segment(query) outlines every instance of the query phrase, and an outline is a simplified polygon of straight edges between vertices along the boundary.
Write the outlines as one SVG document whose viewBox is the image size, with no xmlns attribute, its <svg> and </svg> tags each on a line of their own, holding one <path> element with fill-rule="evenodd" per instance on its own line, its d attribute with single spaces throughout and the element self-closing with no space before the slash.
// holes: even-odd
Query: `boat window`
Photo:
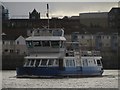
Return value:
<svg viewBox="0 0 120 90">
<path fill-rule="evenodd" d="M 29 47 L 32 47 L 33 46 L 32 41 L 26 41 L 26 45 Z"/>
<path fill-rule="evenodd" d="M 33 41 L 34 46 L 41 46 L 41 42 L 39 41 Z"/>
<path fill-rule="evenodd" d="M 55 61 L 55 65 L 59 66 L 57 65 L 59 65 L 59 60 L 57 58 Z"/>
<path fill-rule="evenodd" d="M 88 66 L 88 60 L 87 59 L 83 59 L 83 66 Z"/>
<path fill-rule="evenodd" d="M 58 48 L 60 44 L 60 42 L 58 41 L 51 41 L 51 46 L 54 48 Z"/>
<path fill-rule="evenodd" d="M 42 41 L 43 48 L 44 47 L 50 47 L 50 45 L 49 41 Z"/>
<path fill-rule="evenodd" d="M 75 61 L 73 60 L 66 60 L 66 66 L 69 67 L 74 67 L 75 65 Z"/>
<path fill-rule="evenodd" d="M 35 66 L 38 67 L 40 62 L 40 59 L 36 60 Z"/>
<path fill-rule="evenodd" d="M 33 66 L 34 64 L 34 60 L 32 58 L 30 66 Z"/>
<path fill-rule="evenodd" d="M 28 58 L 26 66 L 29 66 L 30 62 L 30 58 L 29 60 Z"/>
<path fill-rule="evenodd" d="M 64 48 L 64 43 L 65 42 L 61 41 L 60 46 L 60 48 Z"/>
<path fill-rule="evenodd" d="M 96 64 L 95 58 L 94 60 L 94 64 Z"/>
<path fill-rule="evenodd" d="M 47 65 L 47 59 L 42 59 L 41 65 L 44 65 L 42 66 Z"/>
<path fill-rule="evenodd" d="M 101 61 L 99 60 L 97 60 L 97 65 L 100 66 L 101 66 Z"/>
<path fill-rule="evenodd" d="M 54 59 L 49 59 L 48 65 L 53 65 L 54 63 Z"/>
</svg>

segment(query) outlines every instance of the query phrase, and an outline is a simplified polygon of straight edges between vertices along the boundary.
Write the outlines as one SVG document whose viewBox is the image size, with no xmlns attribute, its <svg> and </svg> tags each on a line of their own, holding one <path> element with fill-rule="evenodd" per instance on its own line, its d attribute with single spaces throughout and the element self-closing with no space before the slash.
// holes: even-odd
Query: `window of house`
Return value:
<svg viewBox="0 0 120 90">
<path fill-rule="evenodd" d="M 8 52 L 8 49 L 3 50 L 6 52 Z"/>
<path fill-rule="evenodd" d="M 13 41 L 10 41 L 10 45 L 13 45 Z"/>
<path fill-rule="evenodd" d="M 3 41 L 3 46 L 5 43 L 5 41 Z"/>
<path fill-rule="evenodd" d="M 19 45 L 19 41 L 17 41 L 17 45 Z"/>
<path fill-rule="evenodd" d="M 10 53 L 13 53 L 14 50 L 12 49 L 10 49 Z"/>
<path fill-rule="evenodd" d="M 84 37 L 82 34 L 81 38 L 83 39 Z"/>
<path fill-rule="evenodd" d="M 101 36 L 98 36 L 99 39 L 101 39 Z"/>
</svg>

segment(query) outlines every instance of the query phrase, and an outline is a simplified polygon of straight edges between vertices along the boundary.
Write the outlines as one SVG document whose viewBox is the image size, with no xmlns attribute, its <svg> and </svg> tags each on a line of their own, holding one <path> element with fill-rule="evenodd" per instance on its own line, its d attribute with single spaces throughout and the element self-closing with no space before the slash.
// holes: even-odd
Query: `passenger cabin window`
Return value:
<svg viewBox="0 0 120 90">
<path fill-rule="evenodd" d="M 96 60 L 94 58 L 94 64 L 96 64 Z"/>
<path fill-rule="evenodd" d="M 75 65 L 75 61 L 73 60 L 66 60 L 66 67 L 74 67 Z"/>
<path fill-rule="evenodd" d="M 60 47 L 60 48 L 64 48 L 65 47 L 64 44 L 66 44 L 62 41 L 61 40 Z"/>
<path fill-rule="evenodd" d="M 37 61 L 36 59 L 35 67 L 38 67 L 40 64 L 41 60 L 39 58 Z"/>
<path fill-rule="evenodd" d="M 37 46 L 35 47 L 40 46 L 41 46 L 41 42 L 39 41 L 33 41 L 34 46 Z"/>
<path fill-rule="evenodd" d="M 33 66 L 34 64 L 34 60 L 31 60 L 31 62 L 30 66 Z"/>
<path fill-rule="evenodd" d="M 54 59 L 49 59 L 48 66 L 50 66 L 54 64 Z"/>
<path fill-rule="evenodd" d="M 100 66 L 101 66 L 101 61 L 99 60 L 97 60 L 97 65 Z"/>
<path fill-rule="evenodd" d="M 29 59 L 25 62 L 27 63 L 26 66 L 29 66 L 30 64 L 30 59 Z"/>
<path fill-rule="evenodd" d="M 50 47 L 50 45 L 49 41 L 42 41 L 42 46 L 45 47 Z"/>
<path fill-rule="evenodd" d="M 35 67 L 48 66 L 58 66 L 59 64 L 59 60 L 57 59 L 28 59 L 27 61 L 26 59 L 24 66 L 27 67 Z"/>
<path fill-rule="evenodd" d="M 43 66 L 47 65 L 47 59 L 42 59 L 41 66 Z"/>
<path fill-rule="evenodd" d="M 83 61 L 83 66 L 88 66 L 88 60 L 87 59 L 83 59 L 82 63 Z"/>
<path fill-rule="evenodd" d="M 58 66 L 59 64 L 59 60 L 57 58 L 55 61 L 55 66 Z"/>
<path fill-rule="evenodd" d="M 54 48 L 59 48 L 60 42 L 61 41 L 51 41 L 51 46 Z"/>
<path fill-rule="evenodd" d="M 32 41 L 26 41 L 27 46 L 30 48 L 33 46 Z"/>
</svg>

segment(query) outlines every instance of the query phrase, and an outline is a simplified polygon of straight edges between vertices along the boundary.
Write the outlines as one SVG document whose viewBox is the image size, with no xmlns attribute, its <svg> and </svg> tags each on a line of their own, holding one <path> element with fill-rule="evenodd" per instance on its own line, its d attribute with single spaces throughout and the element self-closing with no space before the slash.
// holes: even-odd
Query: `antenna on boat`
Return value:
<svg viewBox="0 0 120 90">
<path fill-rule="evenodd" d="M 49 28 L 49 5 L 47 3 L 47 12 L 46 16 L 48 17 L 48 30 Z"/>
</svg>

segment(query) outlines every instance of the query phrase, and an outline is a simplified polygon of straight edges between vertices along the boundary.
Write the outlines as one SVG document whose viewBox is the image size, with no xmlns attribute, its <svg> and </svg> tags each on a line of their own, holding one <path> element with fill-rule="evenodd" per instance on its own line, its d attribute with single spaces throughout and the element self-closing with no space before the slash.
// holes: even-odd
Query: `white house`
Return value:
<svg viewBox="0 0 120 90">
<path fill-rule="evenodd" d="M 25 38 L 22 36 L 17 37 L 17 38 L 12 36 L 6 35 L 2 35 L 2 53 L 5 54 L 26 54 L 27 52 L 26 43 L 25 42 Z"/>
<path fill-rule="evenodd" d="M 19 54 L 26 54 L 27 52 L 26 43 L 25 42 L 25 38 L 23 36 L 19 36 L 15 41 L 15 52 Z"/>
</svg>

